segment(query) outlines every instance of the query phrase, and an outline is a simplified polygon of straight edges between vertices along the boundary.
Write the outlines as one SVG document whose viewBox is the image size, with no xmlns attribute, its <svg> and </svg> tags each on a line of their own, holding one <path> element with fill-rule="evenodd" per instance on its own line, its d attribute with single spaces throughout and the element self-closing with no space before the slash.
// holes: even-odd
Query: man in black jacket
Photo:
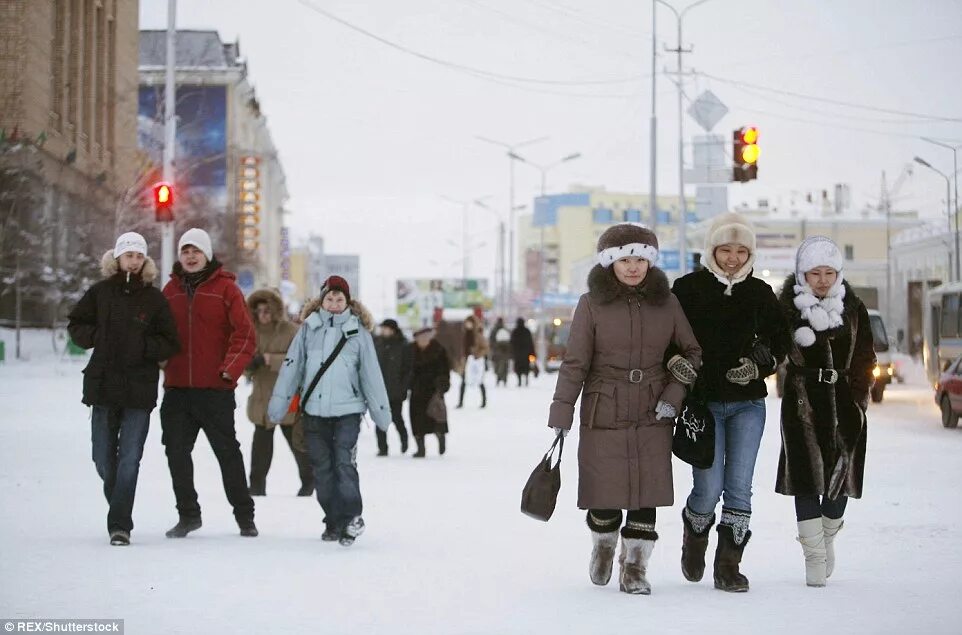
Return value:
<svg viewBox="0 0 962 635">
<path fill-rule="evenodd" d="M 140 234 L 129 232 L 119 237 L 113 250 L 106 251 L 101 262 L 101 269 L 105 279 L 93 285 L 70 312 L 68 329 L 73 342 L 86 349 L 95 349 L 84 372 L 83 403 L 92 406 L 92 433 L 93 457 L 109 506 L 107 521 L 111 545 L 128 545 L 133 526 L 132 512 L 139 469 L 148 430 L 150 412 L 156 405 L 160 364 L 178 350 L 177 331 L 168 303 L 158 288 L 151 286 L 157 275 L 157 267 L 147 255 L 146 241 Z"/>
<path fill-rule="evenodd" d="M 375 343 L 377 355 L 389 398 L 392 414 L 392 419 L 398 431 L 401 442 L 401 454 L 408 450 L 408 436 L 402 413 L 402 406 L 410 388 L 412 365 L 412 352 L 410 344 L 401 331 L 397 322 L 392 319 L 387 319 L 379 325 L 381 332 Z M 388 456 L 387 433 L 378 428 L 376 432 L 378 445 L 378 456 Z"/>
</svg>

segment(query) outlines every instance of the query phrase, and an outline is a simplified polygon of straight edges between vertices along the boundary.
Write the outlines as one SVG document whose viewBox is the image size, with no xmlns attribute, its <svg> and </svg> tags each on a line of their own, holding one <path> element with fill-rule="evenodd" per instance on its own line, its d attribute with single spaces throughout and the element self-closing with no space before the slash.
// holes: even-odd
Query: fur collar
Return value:
<svg viewBox="0 0 962 635">
<path fill-rule="evenodd" d="M 651 267 L 643 283 L 636 288 L 628 287 L 618 281 L 612 269 L 595 265 L 590 272 L 588 278 L 588 285 L 589 293 L 594 299 L 603 304 L 612 302 L 620 297 L 624 297 L 635 294 L 643 301 L 656 305 L 663 305 L 670 295 L 670 288 L 667 277 L 663 271 L 656 267 Z"/>
<path fill-rule="evenodd" d="M 357 300 L 352 299 L 349 305 L 349 309 L 352 314 L 357 316 L 366 330 L 373 332 L 375 326 L 373 316 L 367 308 Z M 307 301 L 303 307 L 300 314 L 300 320 L 303 321 L 313 313 L 320 309 L 322 301 L 321 298 L 314 298 Z"/>
<path fill-rule="evenodd" d="M 729 276 L 717 262 L 712 252 L 707 259 L 707 264 L 706 268 L 713 274 L 716 279 L 726 287 L 724 295 L 731 296 L 733 286 L 751 277 L 755 260 L 755 254 L 752 253 L 744 265 L 733 275 Z"/>
<path fill-rule="evenodd" d="M 101 261 L 101 272 L 104 278 L 109 278 L 118 273 L 119 269 L 119 264 L 117 260 L 113 255 L 114 251 L 110 249 L 103 254 Z M 156 280 L 158 273 L 158 269 L 155 262 L 149 256 L 145 258 L 144 265 L 141 271 L 141 276 L 145 285 L 150 285 Z"/>
<path fill-rule="evenodd" d="M 833 295 L 819 301 L 812 293 L 809 285 L 798 285 L 796 275 L 792 274 L 787 277 L 781 290 L 780 301 L 792 318 L 793 338 L 800 347 L 808 347 L 816 342 L 816 332 L 824 332 L 833 330 L 842 326 L 846 315 L 852 315 L 857 309 L 859 301 L 846 280 L 842 279 Z"/>
<path fill-rule="evenodd" d="M 279 293 L 272 289 L 261 289 L 254 292 L 245 300 L 255 322 L 257 324 L 257 318 L 255 311 L 257 305 L 263 302 L 267 303 L 270 309 L 273 322 L 280 322 L 287 321 L 287 317 L 284 310 L 283 301 Z"/>
</svg>

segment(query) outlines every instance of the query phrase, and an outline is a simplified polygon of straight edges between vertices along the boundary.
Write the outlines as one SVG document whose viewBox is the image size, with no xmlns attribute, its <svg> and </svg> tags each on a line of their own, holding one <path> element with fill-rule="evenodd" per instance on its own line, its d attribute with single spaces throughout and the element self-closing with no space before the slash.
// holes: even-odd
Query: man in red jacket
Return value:
<svg viewBox="0 0 962 635">
<path fill-rule="evenodd" d="M 210 237 L 204 230 L 193 228 L 184 233 L 178 244 L 179 256 L 171 277 L 163 291 L 170 304 L 182 346 L 180 352 L 170 358 L 165 369 L 165 392 L 161 408 L 162 441 L 165 447 L 180 521 L 165 534 L 170 538 L 180 538 L 201 527 L 201 512 L 194 486 L 191 453 L 199 431 L 203 429 L 220 466 L 224 487 L 242 536 L 258 536 L 254 521 L 254 503 L 248 491 L 244 463 L 234 428 L 234 388 L 255 351 L 255 331 L 243 295 L 235 281 L 235 275 L 226 271 L 213 255 Z"/>
</svg>

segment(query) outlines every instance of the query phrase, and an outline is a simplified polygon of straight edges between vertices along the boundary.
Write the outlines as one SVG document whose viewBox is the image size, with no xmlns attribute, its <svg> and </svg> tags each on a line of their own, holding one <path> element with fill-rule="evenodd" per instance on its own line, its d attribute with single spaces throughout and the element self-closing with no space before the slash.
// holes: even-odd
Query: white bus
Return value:
<svg viewBox="0 0 962 635">
<path fill-rule="evenodd" d="M 949 364 L 962 354 L 962 283 L 955 282 L 941 285 L 928 291 L 924 305 L 923 330 L 924 343 L 923 350 L 923 358 L 928 380 L 934 385 L 939 379 L 940 374 L 947 368 Z"/>
</svg>

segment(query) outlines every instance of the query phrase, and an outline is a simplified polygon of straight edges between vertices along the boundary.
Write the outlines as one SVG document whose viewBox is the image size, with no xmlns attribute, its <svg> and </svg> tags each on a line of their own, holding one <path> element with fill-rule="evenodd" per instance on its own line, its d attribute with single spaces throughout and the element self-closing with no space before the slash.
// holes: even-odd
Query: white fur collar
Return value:
<svg viewBox="0 0 962 635">
<path fill-rule="evenodd" d="M 747 279 L 751 273 L 754 259 L 752 258 L 738 271 L 734 275 L 730 276 L 719 272 L 720 268 L 713 259 L 709 262 L 708 269 L 720 283 L 726 287 L 723 295 L 731 296 L 733 286 Z"/>
<path fill-rule="evenodd" d="M 807 283 L 795 285 L 793 289 L 796 295 L 793 301 L 795 306 L 800 312 L 803 319 L 808 323 L 810 327 L 801 327 L 795 331 L 795 341 L 802 346 L 809 346 L 814 343 L 815 339 L 814 331 L 824 331 L 841 326 L 843 322 L 845 288 L 843 282 L 843 276 L 839 273 L 838 279 L 823 299 L 819 299 Z"/>
</svg>

